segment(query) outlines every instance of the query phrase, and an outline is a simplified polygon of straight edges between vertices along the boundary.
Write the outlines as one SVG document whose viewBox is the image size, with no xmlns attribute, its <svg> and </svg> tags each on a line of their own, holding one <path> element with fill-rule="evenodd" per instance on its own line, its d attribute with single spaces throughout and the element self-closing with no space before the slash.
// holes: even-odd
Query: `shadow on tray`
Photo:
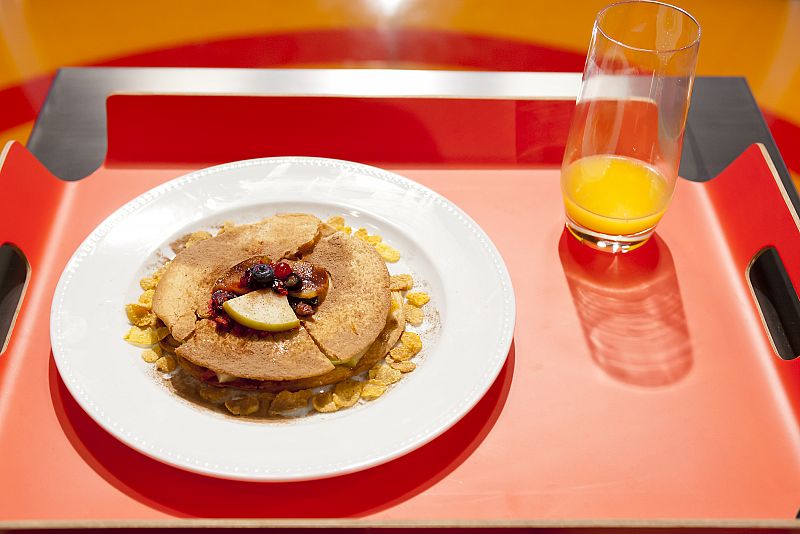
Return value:
<svg viewBox="0 0 800 534">
<path fill-rule="evenodd" d="M 223 480 L 187 472 L 161 463 L 137 452 L 115 439 L 92 420 L 80 407 L 70 394 L 59 376 L 51 354 L 50 369 L 50 389 L 58 419 L 72 445 L 89 466 L 120 491 L 150 507 L 182 517 L 285 517 L 289 518 L 361 516 L 378 512 L 409 499 L 431 487 L 454 470 L 474 452 L 495 424 L 508 396 L 514 369 L 515 349 L 513 341 L 506 363 L 489 391 L 466 416 L 438 438 L 417 450 L 388 463 L 356 473 L 315 481 L 278 483 L 260 483 Z M 358 498 L 351 498 L 355 487 Z"/>
<path fill-rule="evenodd" d="M 595 363 L 608 375 L 621 382 L 646 388 L 666 386 L 679 382 L 690 372 L 693 364 L 692 346 L 672 255 L 666 243 L 656 234 L 640 248 L 625 254 L 612 254 L 594 250 L 580 243 L 564 230 L 559 243 L 559 255 L 588 348 Z"/>
</svg>

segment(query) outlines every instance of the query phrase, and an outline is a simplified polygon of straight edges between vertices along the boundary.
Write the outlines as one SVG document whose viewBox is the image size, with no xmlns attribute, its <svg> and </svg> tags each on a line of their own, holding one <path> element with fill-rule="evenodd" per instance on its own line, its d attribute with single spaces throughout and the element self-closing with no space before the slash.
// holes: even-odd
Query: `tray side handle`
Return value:
<svg viewBox="0 0 800 534">
<path fill-rule="evenodd" d="M 709 196 L 725 233 L 738 270 L 743 275 L 752 295 L 770 341 L 777 355 L 786 360 L 800 356 L 800 340 L 794 331 L 800 320 L 800 306 L 797 295 L 800 287 L 800 218 L 768 152 L 763 144 L 754 144 L 747 148 L 737 159 L 706 185 Z"/>
<path fill-rule="evenodd" d="M 25 295 L 31 293 L 28 287 L 37 282 L 36 274 L 43 261 L 49 235 L 57 221 L 66 183 L 53 176 L 21 143 L 10 141 L 0 155 L 0 203 L 0 246 L 3 250 L 0 274 L 0 332 L 0 361 L 15 351 L 15 333 L 32 331 L 34 318 L 28 318 L 26 311 L 30 304 Z"/>
</svg>

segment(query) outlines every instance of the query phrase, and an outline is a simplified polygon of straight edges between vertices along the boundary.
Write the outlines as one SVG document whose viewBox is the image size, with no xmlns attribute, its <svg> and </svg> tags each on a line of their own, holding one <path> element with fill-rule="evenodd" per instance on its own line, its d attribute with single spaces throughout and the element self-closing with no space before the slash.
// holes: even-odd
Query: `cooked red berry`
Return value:
<svg viewBox="0 0 800 534">
<path fill-rule="evenodd" d="M 283 281 L 279 280 L 276 279 L 273 284 L 272 287 L 273 291 L 274 291 L 278 294 L 283 296 L 288 294 L 288 290 L 287 290 Z"/>
<path fill-rule="evenodd" d="M 216 380 L 217 379 L 217 375 L 213 370 L 207 369 L 206 370 L 201 373 L 200 372 L 199 379 L 202 381 L 211 381 L 212 379 Z"/>
<path fill-rule="evenodd" d="M 223 303 L 226 301 L 236 297 L 237 295 L 231 292 L 223 290 L 218 290 L 213 293 L 211 298 L 210 305 L 212 313 L 216 314 L 223 313 Z"/>
<path fill-rule="evenodd" d="M 298 301 L 293 307 L 296 315 L 302 317 L 309 316 L 314 313 L 314 309 L 307 303 L 302 301 Z"/>
<path fill-rule="evenodd" d="M 279 262 L 275 264 L 273 269 L 275 277 L 280 280 L 284 280 L 293 273 L 291 266 L 285 262 Z"/>
</svg>

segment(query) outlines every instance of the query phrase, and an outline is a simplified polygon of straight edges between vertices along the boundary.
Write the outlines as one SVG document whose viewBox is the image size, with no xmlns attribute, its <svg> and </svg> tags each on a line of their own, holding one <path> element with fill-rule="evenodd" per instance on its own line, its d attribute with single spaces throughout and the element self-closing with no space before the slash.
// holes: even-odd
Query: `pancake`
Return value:
<svg viewBox="0 0 800 534">
<path fill-rule="evenodd" d="M 308 252 L 321 237 L 323 223 L 316 217 L 305 214 L 286 214 L 271 217 L 257 223 L 239 226 L 215 237 L 196 243 L 191 247 L 183 250 L 172 260 L 157 286 L 153 299 L 152 309 L 168 328 L 175 340 L 184 341 L 194 332 L 197 319 L 208 315 L 208 301 L 213 283 L 230 268 L 240 262 L 255 255 L 265 255 L 276 261 L 285 257 L 291 257 Z"/>
<path fill-rule="evenodd" d="M 175 351 L 187 367 L 236 377 L 233 383 L 255 383 L 257 387 L 270 383 L 273 389 L 300 389 L 338 381 L 363 371 L 385 355 L 403 331 L 404 319 L 389 313 L 391 296 L 388 271 L 384 261 L 371 245 L 333 229 L 312 215 L 292 214 L 275 216 L 254 224 L 240 226 L 181 251 L 170 264 L 157 286 L 153 301 L 153 310 L 169 329 L 173 337 L 182 343 Z M 219 330 L 211 319 L 208 304 L 214 284 L 234 266 L 258 256 L 267 256 L 273 261 L 284 259 L 301 259 L 326 270 L 330 276 L 329 289 L 311 317 L 303 318 L 301 329 L 265 335 L 239 335 Z M 347 360 L 357 364 L 355 369 L 343 366 L 335 367 L 334 363 Z"/>
<path fill-rule="evenodd" d="M 211 383 L 219 387 L 233 387 L 243 389 L 255 389 L 265 391 L 278 392 L 284 390 L 297 391 L 336 383 L 365 372 L 383 358 L 398 341 L 405 328 L 405 319 L 403 307 L 403 295 L 396 291 L 392 296 L 398 306 L 390 312 L 383 330 L 354 368 L 343 366 L 336 366 L 333 370 L 317 376 L 292 380 L 276 381 L 265 381 L 235 380 L 221 384 Z M 190 374 L 199 379 L 206 369 L 179 357 L 179 364 Z"/>
<path fill-rule="evenodd" d="M 328 270 L 331 280 L 328 294 L 310 319 L 304 321 L 304 327 L 323 353 L 334 361 L 345 361 L 363 356 L 386 326 L 390 305 L 389 274 L 384 260 L 371 245 L 357 238 L 351 238 L 340 231 L 321 239 L 302 259 Z"/>
<path fill-rule="evenodd" d="M 176 349 L 176 355 L 216 372 L 254 380 L 290 380 L 320 375 L 334 370 L 333 364 L 317 347 L 305 330 L 299 329 L 271 334 L 263 338 L 254 336 L 241 337 L 228 332 L 217 332 L 216 325 L 212 320 L 205 319 L 198 321 L 193 337 Z"/>
</svg>

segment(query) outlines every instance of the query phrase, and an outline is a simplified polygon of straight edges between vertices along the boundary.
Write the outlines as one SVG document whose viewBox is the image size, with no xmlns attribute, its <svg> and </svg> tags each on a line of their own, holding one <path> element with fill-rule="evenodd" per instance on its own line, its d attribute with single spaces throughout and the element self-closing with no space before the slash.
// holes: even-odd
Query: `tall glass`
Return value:
<svg viewBox="0 0 800 534">
<path fill-rule="evenodd" d="M 609 5 L 597 15 L 562 167 L 561 182 L 566 214 L 566 226 L 572 235 L 594 248 L 611 252 L 625 252 L 643 245 L 651 235 L 671 200 L 676 182 L 700 39 L 700 26 L 690 14 L 679 8 L 655 1 L 634 0 Z"/>
</svg>

